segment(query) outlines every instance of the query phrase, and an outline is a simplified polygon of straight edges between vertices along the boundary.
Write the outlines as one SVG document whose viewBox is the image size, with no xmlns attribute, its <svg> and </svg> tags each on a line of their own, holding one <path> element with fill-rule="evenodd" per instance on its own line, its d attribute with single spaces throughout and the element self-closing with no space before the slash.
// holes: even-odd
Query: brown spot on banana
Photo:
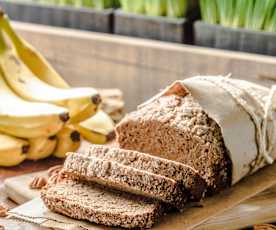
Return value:
<svg viewBox="0 0 276 230">
<path fill-rule="evenodd" d="M 55 135 L 51 136 L 47 139 L 52 140 L 54 140 L 58 137 Z"/>
<path fill-rule="evenodd" d="M 73 131 L 70 135 L 71 140 L 74 142 L 80 142 L 81 139 L 80 134 L 79 132 L 75 130 L 76 131 Z"/>
<path fill-rule="evenodd" d="M 5 14 L 5 13 L 2 7 L 0 7 L 0 17 L 2 18 Z"/>
<path fill-rule="evenodd" d="M 98 94 L 95 95 L 91 97 L 91 102 L 92 100 L 93 104 L 98 105 L 102 102 L 101 96 Z"/>
<path fill-rule="evenodd" d="M 10 55 L 9 58 L 11 60 L 17 65 L 20 66 L 21 64 L 18 58 L 12 55 Z"/>
<path fill-rule="evenodd" d="M 23 84 L 27 83 L 23 80 L 24 79 L 19 78 L 18 77 L 18 82 L 22 83 Z"/>
<path fill-rule="evenodd" d="M 23 145 L 22 148 L 22 154 L 27 154 L 30 148 L 30 145 Z"/>
<path fill-rule="evenodd" d="M 68 121 L 70 118 L 69 113 L 63 113 L 59 115 L 61 121 L 65 122 L 64 123 Z"/>
</svg>

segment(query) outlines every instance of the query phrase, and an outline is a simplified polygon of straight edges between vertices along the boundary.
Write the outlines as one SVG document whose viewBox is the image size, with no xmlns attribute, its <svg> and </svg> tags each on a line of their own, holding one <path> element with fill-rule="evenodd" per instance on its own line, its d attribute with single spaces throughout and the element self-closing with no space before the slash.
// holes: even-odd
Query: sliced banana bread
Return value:
<svg viewBox="0 0 276 230">
<path fill-rule="evenodd" d="M 204 179 L 200 176 L 196 170 L 189 166 L 178 162 L 169 160 L 162 158 L 149 155 L 141 152 L 113 147 L 100 145 L 91 145 L 86 149 L 85 154 L 87 156 L 92 156 L 100 158 L 106 160 L 115 161 L 121 164 L 135 168 L 140 170 L 144 170 L 152 173 L 161 175 L 183 183 L 184 187 L 189 195 L 189 199 L 195 201 L 201 200 L 204 196 L 206 189 L 206 183 Z"/>
<path fill-rule="evenodd" d="M 81 183 L 69 179 L 55 184 L 51 184 L 42 190 L 41 197 L 45 204 L 50 210 L 70 217 L 75 219 L 84 220 L 103 225 L 127 228 L 151 228 L 162 213 L 162 207 L 159 202 L 149 201 L 137 196 L 116 191 L 110 191 L 100 186 L 86 183 Z"/>
<path fill-rule="evenodd" d="M 139 151 L 151 154 L 160 157 L 180 162 L 189 165 L 197 170 L 206 181 L 208 185 L 208 191 L 212 193 L 230 185 L 231 177 L 231 162 L 229 158 L 225 147 L 220 129 L 216 122 L 209 118 L 198 103 L 189 95 L 184 97 L 176 95 L 163 96 L 141 107 L 128 115 L 117 125 L 116 130 L 117 141 L 120 147 L 126 149 Z"/>
<path fill-rule="evenodd" d="M 104 160 L 98 158 L 77 153 L 69 153 L 64 164 L 64 172 L 75 177 L 77 179 L 95 182 L 118 190 L 159 200 L 172 206 L 182 210 L 187 200 L 187 195 L 182 184 L 172 179 L 163 176 L 120 164 L 114 161 Z"/>
</svg>

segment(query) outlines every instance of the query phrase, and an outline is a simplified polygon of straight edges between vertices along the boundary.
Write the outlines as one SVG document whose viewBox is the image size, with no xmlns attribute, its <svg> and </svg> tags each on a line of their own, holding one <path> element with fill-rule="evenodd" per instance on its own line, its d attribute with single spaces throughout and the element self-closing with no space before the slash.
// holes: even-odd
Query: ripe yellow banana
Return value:
<svg viewBox="0 0 276 230">
<path fill-rule="evenodd" d="M 9 134 L 13 136 L 25 138 L 34 138 L 40 136 L 50 136 L 54 135 L 61 130 L 65 123 L 69 118 L 67 109 L 53 105 L 44 103 L 29 102 L 25 101 L 17 96 L 7 85 L 2 75 L 0 73 L 0 131 Z"/>
<path fill-rule="evenodd" d="M 53 99 L 49 102 L 55 103 L 57 98 L 55 98 L 58 90 L 54 87 L 66 89 L 62 94 L 59 90 L 59 96 L 64 95 L 66 91 L 69 91 L 72 97 L 65 102 L 61 102 L 59 97 L 57 104 L 67 107 L 70 111 L 71 123 L 77 123 L 86 119 L 95 114 L 97 105 L 101 101 L 96 91 L 89 88 L 76 89 L 72 90 L 66 82 L 62 78 L 43 57 L 43 56 L 15 32 L 10 24 L 8 17 L 3 12 L 0 15 L 0 26 L 6 33 L 12 42 L 18 55 L 27 69 L 32 73 L 32 78 L 28 74 L 26 80 L 32 79 L 32 83 L 39 87 L 37 91 L 41 93 L 33 95 L 33 91 L 27 94 L 26 93 L 26 88 L 22 88 L 20 92 L 16 91 L 22 87 L 22 84 L 15 84 L 14 89 L 18 94 L 27 99 L 38 101 L 45 101 L 48 95 L 53 94 L 47 100 Z M 49 94 L 43 94 L 46 92 L 41 89 L 46 90 Z"/>
<path fill-rule="evenodd" d="M 55 150 L 54 151 L 53 155 L 56 157 L 61 158 L 65 158 L 68 151 L 69 152 L 74 152 L 78 150 L 80 146 L 81 142 L 81 137 L 79 132 L 72 126 L 68 125 L 69 126 L 65 126 L 57 135 L 57 145 Z"/>
<path fill-rule="evenodd" d="M 77 129 L 85 139 L 92 143 L 97 144 L 103 144 L 114 138 L 114 127 L 115 125 L 112 119 L 104 112 L 100 110 L 92 117 L 84 121 L 77 125 L 75 125 Z"/>
<path fill-rule="evenodd" d="M 3 167 L 9 167 L 18 165 L 26 159 L 29 148 L 29 143 L 26 141 L 10 136 L 1 133 L 0 136 L 0 144 L 1 142 L 0 149 L 0 166 Z"/>
<path fill-rule="evenodd" d="M 27 159 L 32 160 L 38 160 L 46 158 L 50 156 L 54 151 L 56 147 L 57 141 L 56 135 L 51 137 L 41 137 L 30 139 L 28 141 L 30 145 L 30 147 L 29 151 L 27 155 Z"/>
<path fill-rule="evenodd" d="M 25 39 L 18 35 L 11 25 L 8 16 L 2 11 L 0 14 L 0 26 L 2 30 L 6 33 L 11 40 L 18 54 L 21 59 L 28 67 L 32 71 L 34 75 L 50 85 L 54 86 L 58 88 L 70 88 L 66 81 L 59 75 L 51 65 L 32 45 L 28 43 Z"/>
</svg>

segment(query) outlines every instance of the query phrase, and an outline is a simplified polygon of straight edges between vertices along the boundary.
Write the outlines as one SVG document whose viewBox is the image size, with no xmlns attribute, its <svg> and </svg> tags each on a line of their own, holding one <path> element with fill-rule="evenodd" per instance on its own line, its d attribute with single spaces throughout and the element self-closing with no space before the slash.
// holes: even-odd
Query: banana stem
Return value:
<svg viewBox="0 0 276 230">
<path fill-rule="evenodd" d="M 23 45 L 20 39 L 13 29 L 12 28 L 9 21 L 8 16 L 6 14 L 2 14 L 4 15 L 1 15 L 0 24 L 0 29 L 6 33 L 11 41 L 12 41 L 16 49 L 17 49 Z"/>
<path fill-rule="evenodd" d="M 4 32 L 0 31 L 0 53 L 4 52 L 8 47 L 8 46 L 3 35 L 3 33 Z"/>
</svg>

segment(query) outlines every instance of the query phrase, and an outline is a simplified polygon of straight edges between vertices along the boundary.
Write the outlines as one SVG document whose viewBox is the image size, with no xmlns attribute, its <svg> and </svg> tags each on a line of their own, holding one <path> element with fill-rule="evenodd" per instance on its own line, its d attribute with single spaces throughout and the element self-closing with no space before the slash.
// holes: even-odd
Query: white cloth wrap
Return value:
<svg viewBox="0 0 276 230">
<path fill-rule="evenodd" d="M 229 153 L 229 156 L 232 162 L 232 184 L 236 183 L 244 177 L 253 173 L 262 167 L 273 162 L 276 157 L 275 144 L 276 121 L 275 108 L 272 107 L 276 105 L 276 88 L 272 86 L 271 90 L 256 84 L 241 80 L 231 79 L 227 77 L 217 76 L 196 76 L 198 77 L 189 78 L 182 81 L 177 81 L 160 93 L 142 105 L 143 106 L 164 95 L 176 94 L 182 96 L 189 94 L 196 99 L 206 113 L 220 126 L 225 145 Z"/>
</svg>

